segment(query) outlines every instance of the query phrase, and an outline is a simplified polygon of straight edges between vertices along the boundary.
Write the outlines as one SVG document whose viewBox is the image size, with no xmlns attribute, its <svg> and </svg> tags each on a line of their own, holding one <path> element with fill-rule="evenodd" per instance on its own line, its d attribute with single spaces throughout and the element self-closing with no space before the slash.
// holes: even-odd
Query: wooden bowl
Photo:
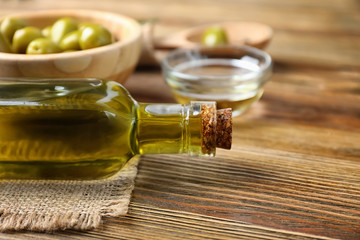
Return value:
<svg viewBox="0 0 360 240">
<path fill-rule="evenodd" d="M 97 78 L 113 80 L 122 83 L 126 80 L 133 71 L 138 61 L 141 51 L 141 29 L 138 23 L 134 20 L 128 17 L 112 13 L 90 10 L 53 10 L 37 11 L 15 14 L 10 16 L 24 19 L 29 25 L 41 28 L 51 25 L 58 19 L 65 16 L 74 18 L 77 22 L 93 22 L 101 24 L 110 30 L 117 41 L 112 44 L 92 49 L 73 52 L 52 54 L 33 55 L 6 53 L 0 53 L 0 77 L 41 77 L 64 78 Z"/>
<path fill-rule="evenodd" d="M 264 50 L 271 40 L 273 35 L 273 31 L 271 27 L 264 24 L 253 22 L 232 21 L 230 22 L 220 22 L 201 25 L 188 28 L 160 38 L 154 38 L 153 34 L 154 30 L 154 22 L 147 22 L 142 25 L 143 31 L 143 44 L 142 55 L 140 61 L 140 65 L 156 65 L 162 62 L 170 50 L 173 50 L 177 48 L 194 47 L 202 45 L 202 36 L 205 30 L 213 26 L 218 26 L 222 28 L 226 31 L 228 39 L 230 45 L 235 45 L 240 46 L 244 45 L 253 47 Z"/>
<path fill-rule="evenodd" d="M 209 27 L 216 26 L 223 28 L 227 34 L 229 44 L 236 45 L 244 45 L 251 46 L 256 48 L 263 49 L 267 46 L 270 41 L 272 37 L 273 33 L 272 29 L 268 26 L 264 24 L 253 22 L 246 22 L 235 21 L 231 22 L 223 22 L 208 24 L 192 27 L 157 40 L 154 43 L 154 47 L 157 49 L 175 49 L 175 48 L 192 46 L 201 44 L 203 34 Z"/>
</svg>

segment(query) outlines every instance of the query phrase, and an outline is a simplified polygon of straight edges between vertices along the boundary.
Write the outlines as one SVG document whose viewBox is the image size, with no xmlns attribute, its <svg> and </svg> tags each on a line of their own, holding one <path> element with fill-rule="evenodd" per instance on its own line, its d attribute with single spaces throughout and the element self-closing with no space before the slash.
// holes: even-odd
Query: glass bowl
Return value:
<svg viewBox="0 0 360 240">
<path fill-rule="evenodd" d="M 225 108 L 232 108 L 233 112 L 233 116 L 237 116 L 244 112 L 255 102 L 259 100 L 263 93 L 265 83 L 269 81 L 272 73 L 272 59 L 266 52 L 252 47 L 242 46 L 225 45 L 218 47 L 198 47 L 187 49 L 177 49 L 169 52 L 162 62 L 162 72 L 167 83 L 170 87 L 175 98 L 179 103 L 186 104 L 192 101 L 216 101 L 218 109 Z"/>
</svg>

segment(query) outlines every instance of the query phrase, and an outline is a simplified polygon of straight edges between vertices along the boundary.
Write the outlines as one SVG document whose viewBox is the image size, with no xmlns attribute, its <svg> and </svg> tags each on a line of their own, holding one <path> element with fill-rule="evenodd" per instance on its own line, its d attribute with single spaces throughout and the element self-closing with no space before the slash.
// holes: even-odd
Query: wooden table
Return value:
<svg viewBox="0 0 360 240">
<path fill-rule="evenodd" d="M 226 20 L 256 21 L 268 24 L 275 29 L 275 36 L 267 50 L 274 59 L 274 74 L 270 83 L 266 87 L 264 97 L 246 113 L 234 120 L 234 142 L 232 151 L 218 151 L 217 158 L 190 158 L 183 156 L 144 156 L 141 161 L 129 212 L 125 217 L 106 219 L 100 229 L 88 232 L 65 231 L 52 234 L 24 233 L 0 235 L 1 239 L 206 239 L 360 239 L 360 2 L 356 0 L 258 0 L 254 1 L 244 0 L 194 0 L 190 1 L 146 0 L 123 1 L 117 0 L 67 0 L 57 1 L 35 0 L 0 0 L 0 15 L 20 10 L 55 8 L 89 8 L 106 10 L 125 14 L 138 19 L 158 18 L 156 34 L 163 35 L 197 24 Z M 174 102 L 158 68 L 138 69 L 125 85 L 137 100 L 152 102 Z"/>
</svg>

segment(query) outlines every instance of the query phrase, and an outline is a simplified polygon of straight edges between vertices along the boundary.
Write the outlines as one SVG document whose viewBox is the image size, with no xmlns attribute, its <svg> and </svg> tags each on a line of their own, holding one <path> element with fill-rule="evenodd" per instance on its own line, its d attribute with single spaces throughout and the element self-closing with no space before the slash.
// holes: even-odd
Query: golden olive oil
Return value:
<svg viewBox="0 0 360 240">
<path fill-rule="evenodd" d="M 182 95 L 177 92 L 173 91 L 174 99 L 175 97 L 176 101 L 182 104 L 188 104 L 192 101 L 216 101 L 217 105 L 217 108 L 222 109 L 229 108 L 233 109 L 233 115 L 239 115 L 247 110 L 250 106 L 251 105 L 259 99 L 260 99 L 263 93 L 263 89 L 262 91 L 257 92 L 255 96 L 248 98 L 239 100 L 225 99 L 218 100 L 214 97 L 204 98 L 205 99 L 198 97 L 200 96 L 194 97 L 187 97 L 186 95 Z"/>
<path fill-rule="evenodd" d="M 187 153 L 197 155 L 207 155 L 202 152 L 202 130 L 204 126 L 202 119 L 202 103 L 193 103 L 189 105 L 173 104 L 155 104 L 137 103 L 120 84 L 110 81 L 105 81 L 94 79 L 47 80 L 25 79 L 0 79 L 0 179 L 96 179 L 108 177 L 119 171 L 129 159 L 138 154 L 177 153 Z"/>
<path fill-rule="evenodd" d="M 175 99 L 180 103 L 187 104 L 191 101 L 217 101 L 217 108 L 232 108 L 233 115 L 239 115 L 245 111 L 263 95 L 263 86 L 264 82 L 260 80 L 264 77 L 259 73 L 259 68 L 254 59 L 248 57 L 248 59 L 221 59 L 213 58 L 196 59 L 176 65 L 173 70 L 166 73 L 165 75 L 167 82 L 170 86 Z"/>
</svg>

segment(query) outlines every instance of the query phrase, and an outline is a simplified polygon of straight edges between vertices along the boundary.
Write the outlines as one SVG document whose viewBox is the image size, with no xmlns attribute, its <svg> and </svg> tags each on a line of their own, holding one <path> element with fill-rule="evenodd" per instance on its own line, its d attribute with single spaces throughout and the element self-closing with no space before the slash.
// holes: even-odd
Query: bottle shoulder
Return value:
<svg viewBox="0 0 360 240">
<path fill-rule="evenodd" d="M 111 81 L 106 81 L 108 82 L 104 82 L 104 87 L 103 85 L 102 92 L 103 98 L 99 99 L 96 103 L 96 104 L 101 105 L 103 105 L 118 113 L 119 114 L 132 116 L 132 118 L 136 117 L 136 110 L 138 106 L 138 103 L 133 99 L 129 93 L 121 84 Z"/>
</svg>

